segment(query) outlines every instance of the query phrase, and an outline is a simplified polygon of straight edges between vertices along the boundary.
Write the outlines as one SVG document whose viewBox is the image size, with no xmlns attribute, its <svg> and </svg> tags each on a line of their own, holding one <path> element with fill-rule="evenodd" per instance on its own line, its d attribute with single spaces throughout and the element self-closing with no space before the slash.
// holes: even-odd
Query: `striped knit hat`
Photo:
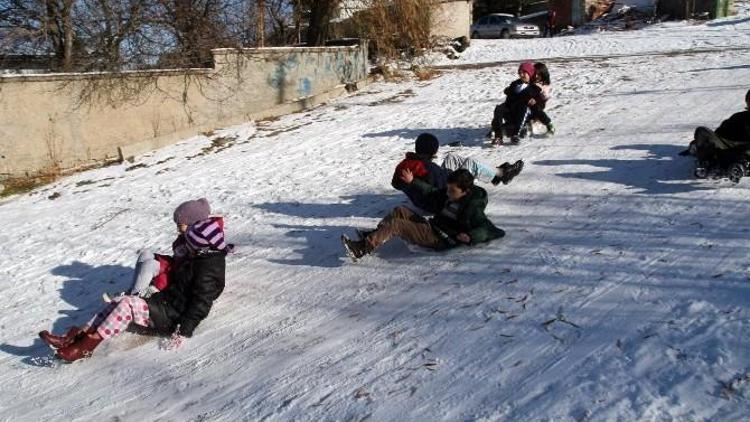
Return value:
<svg viewBox="0 0 750 422">
<path fill-rule="evenodd" d="M 200 221 L 190 226 L 187 231 L 185 237 L 189 247 L 196 251 L 200 251 L 210 249 L 221 251 L 227 250 L 227 245 L 224 238 L 224 223 L 222 217 L 212 217 Z"/>
</svg>

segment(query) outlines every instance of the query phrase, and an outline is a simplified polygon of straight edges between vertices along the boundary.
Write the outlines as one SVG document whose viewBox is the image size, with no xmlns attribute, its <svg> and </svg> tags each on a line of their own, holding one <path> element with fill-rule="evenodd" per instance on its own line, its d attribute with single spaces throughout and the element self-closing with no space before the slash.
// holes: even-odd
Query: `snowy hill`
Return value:
<svg viewBox="0 0 750 422">
<path fill-rule="evenodd" d="M 468 52 L 476 63 L 509 59 L 575 56 L 578 60 L 550 62 L 556 95 L 547 107 L 559 131 L 553 138 L 538 137 L 514 147 L 487 148 L 482 145 L 494 105 L 502 99 L 501 89 L 514 78 L 517 63 L 471 70 L 450 70 L 432 81 L 374 85 L 306 113 L 224 129 L 138 158 L 136 163 L 85 172 L 0 204 L 4 252 L 0 257 L 0 420 L 236 421 L 241 420 L 742 420 L 750 409 L 750 350 L 749 179 L 735 185 L 723 180 L 693 180 L 691 160 L 677 156 L 699 124 L 712 127 L 744 106 L 743 96 L 750 86 L 750 50 L 723 48 L 750 46 L 750 21 L 741 17 L 699 25 L 674 24 L 637 32 L 522 41 L 519 50 L 502 53 L 504 40 L 478 42 Z M 57 331 L 85 321 L 101 304 L 101 294 L 126 287 L 139 247 L 167 250 L 175 233 L 170 214 L 181 201 L 205 195 L 226 219 L 228 237 L 240 250 L 228 259 L 227 288 L 193 338 L 177 351 L 161 351 L 155 339 L 128 333 L 100 346 L 91 360 L 53 368 L 41 366 L 50 351 L 35 338 L 38 331 L 52 327 Z M 435 253 L 395 242 L 355 265 L 344 258 L 338 236 L 372 224 L 405 198 L 389 186 L 392 168 L 423 131 L 433 131 L 447 149 L 494 164 L 523 158 L 528 166 L 510 186 L 485 186 L 491 196 L 487 214 L 508 236 L 485 246 Z M 669 54 L 647 56 L 657 46 Z M 461 147 L 445 146 L 459 139 Z"/>
</svg>

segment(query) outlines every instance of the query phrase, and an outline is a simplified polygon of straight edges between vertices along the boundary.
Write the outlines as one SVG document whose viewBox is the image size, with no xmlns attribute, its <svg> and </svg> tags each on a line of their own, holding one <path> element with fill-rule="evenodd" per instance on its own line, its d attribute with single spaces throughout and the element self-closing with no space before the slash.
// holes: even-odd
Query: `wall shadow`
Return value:
<svg viewBox="0 0 750 422">
<path fill-rule="evenodd" d="M 302 244 L 292 252 L 301 256 L 286 259 L 268 259 L 269 262 L 285 265 L 308 266 L 327 268 L 341 267 L 345 263 L 346 254 L 339 237 L 345 233 L 351 237 L 354 229 L 344 226 L 323 226 L 319 225 L 311 226 L 276 224 L 274 227 L 288 230 L 283 236 L 301 240 Z"/>
<path fill-rule="evenodd" d="M 73 310 L 59 310 L 60 317 L 53 323 L 51 327 L 41 326 L 39 330 L 47 329 L 56 334 L 64 333 L 72 326 L 85 323 L 95 312 L 104 307 L 101 295 L 106 292 L 111 293 L 126 290 L 131 280 L 132 268 L 119 265 L 112 265 L 94 266 L 76 260 L 72 263 L 58 266 L 50 272 L 54 275 L 69 277 L 63 283 L 59 291 L 60 297 L 67 303 L 73 306 Z M 22 362 L 30 365 L 39 366 L 38 359 L 49 355 L 49 347 L 36 337 L 31 346 L 16 346 L 8 344 L 0 345 L 1 351 L 17 356 L 23 356 Z"/>
<path fill-rule="evenodd" d="M 303 218 L 331 218 L 354 217 L 382 217 L 392 208 L 400 204 L 406 196 L 394 190 L 394 194 L 367 194 L 342 196 L 339 203 L 314 203 L 284 202 L 256 204 L 255 207 L 274 213 Z"/>
<path fill-rule="evenodd" d="M 614 147 L 610 150 L 632 150 L 649 152 L 647 157 L 638 159 L 606 159 L 544 160 L 535 161 L 534 165 L 548 166 L 587 165 L 606 169 L 601 171 L 557 173 L 560 177 L 571 178 L 613 183 L 627 186 L 647 194 L 671 194 L 711 189 L 711 187 L 703 186 L 693 176 L 694 165 L 691 157 L 681 157 L 677 155 L 685 146 L 669 145 L 657 145 L 637 144 Z"/>
<path fill-rule="evenodd" d="M 490 130 L 490 122 L 493 116 L 487 115 L 487 124 L 485 127 L 471 128 L 409 128 L 397 129 L 380 132 L 373 132 L 362 135 L 366 138 L 385 137 L 392 137 L 397 136 L 407 140 L 413 141 L 422 133 L 430 133 L 436 136 L 442 146 L 459 141 L 463 146 L 481 146 L 485 143 L 487 134 Z"/>
<path fill-rule="evenodd" d="M 746 18 L 724 20 L 717 22 L 710 22 L 706 24 L 706 26 L 711 27 L 717 27 L 730 25 L 734 25 L 750 21 L 750 17 L 744 17 Z"/>
<path fill-rule="evenodd" d="M 707 68 L 697 69 L 693 69 L 680 72 L 681 73 L 703 72 L 707 71 L 722 70 L 729 70 L 746 69 L 750 68 L 750 65 L 732 65 L 734 66 L 718 67 Z"/>
<path fill-rule="evenodd" d="M 630 92 L 622 92 L 602 93 L 597 95 L 604 97 L 619 96 L 626 96 L 650 94 L 660 94 L 664 95 L 683 94 L 688 91 L 684 89 L 672 88 L 674 89 L 647 89 Z M 691 87 L 689 92 L 720 92 L 730 90 L 737 90 L 743 92 L 747 88 L 746 85 L 738 84 L 733 85 L 714 86 L 700 87 Z"/>
</svg>

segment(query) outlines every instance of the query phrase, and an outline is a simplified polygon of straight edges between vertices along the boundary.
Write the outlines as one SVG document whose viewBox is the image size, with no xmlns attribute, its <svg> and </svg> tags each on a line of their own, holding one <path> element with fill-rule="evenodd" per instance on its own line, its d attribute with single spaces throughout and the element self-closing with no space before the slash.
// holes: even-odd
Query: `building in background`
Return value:
<svg viewBox="0 0 750 422">
<path fill-rule="evenodd" d="M 443 0 L 438 2 L 433 12 L 431 36 L 442 36 L 450 38 L 470 37 L 470 27 L 473 22 L 473 0 Z"/>
</svg>

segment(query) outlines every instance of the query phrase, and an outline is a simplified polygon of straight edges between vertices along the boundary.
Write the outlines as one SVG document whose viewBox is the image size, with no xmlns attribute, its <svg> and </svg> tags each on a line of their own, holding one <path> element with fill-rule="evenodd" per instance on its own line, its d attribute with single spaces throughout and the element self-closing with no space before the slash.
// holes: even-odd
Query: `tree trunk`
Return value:
<svg viewBox="0 0 750 422">
<path fill-rule="evenodd" d="M 265 0 L 258 0 L 258 21 L 259 43 L 259 47 L 264 47 L 265 41 Z"/>
<path fill-rule="evenodd" d="M 73 56 L 74 52 L 73 46 L 74 38 L 74 32 L 72 20 L 72 14 L 73 0 L 65 0 L 63 5 L 62 12 L 63 33 L 64 37 L 63 44 L 64 55 L 63 56 L 63 70 L 69 72 L 73 70 L 74 58 Z"/>
<path fill-rule="evenodd" d="M 313 1 L 311 5 L 310 19 L 307 34 L 307 45 L 319 46 L 324 44 L 329 34 L 330 21 L 333 17 L 333 13 L 336 9 L 338 2 L 337 0 L 322 0 L 318 1 Z"/>
</svg>

